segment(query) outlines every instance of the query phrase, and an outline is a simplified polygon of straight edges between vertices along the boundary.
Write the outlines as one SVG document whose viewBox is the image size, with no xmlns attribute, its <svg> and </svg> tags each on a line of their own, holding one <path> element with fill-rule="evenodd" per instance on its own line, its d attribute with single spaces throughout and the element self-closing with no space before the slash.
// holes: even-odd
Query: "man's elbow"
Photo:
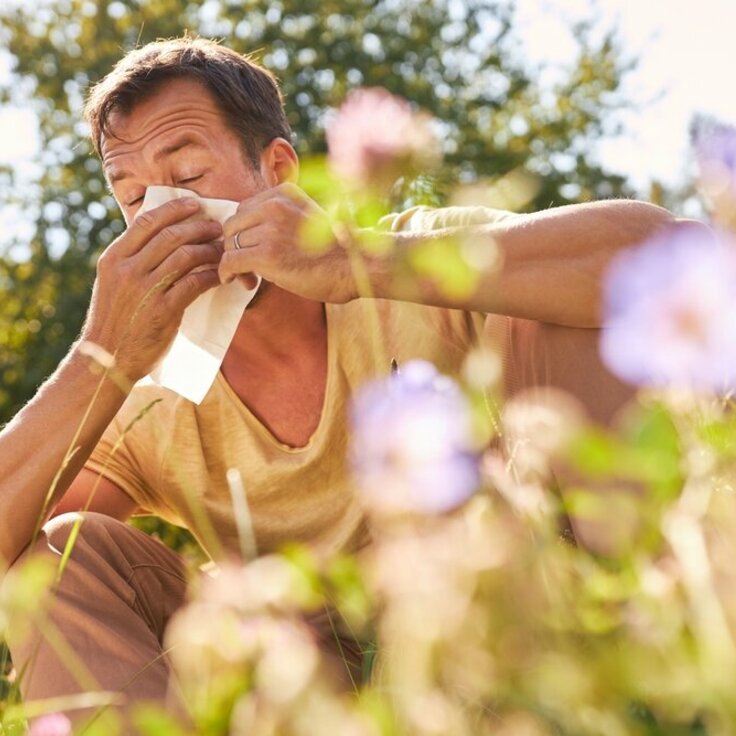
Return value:
<svg viewBox="0 0 736 736">
<path fill-rule="evenodd" d="M 617 218 L 623 230 L 622 237 L 617 244 L 621 247 L 628 247 L 636 245 L 648 239 L 664 229 L 677 224 L 677 218 L 666 209 L 657 205 L 637 200 L 618 200 L 619 206 L 611 216 Z"/>
</svg>

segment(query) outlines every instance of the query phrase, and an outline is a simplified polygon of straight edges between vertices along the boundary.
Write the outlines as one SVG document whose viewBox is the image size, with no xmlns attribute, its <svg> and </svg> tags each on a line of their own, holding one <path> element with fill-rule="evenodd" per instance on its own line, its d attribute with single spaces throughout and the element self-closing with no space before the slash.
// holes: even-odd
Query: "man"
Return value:
<svg viewBox="0 0 736 736">
<path fill-rule="evenodd" d="M 0 550 L 6 560 L 15 560 L 31 540 L 39 517 L 53 514 L 30 553 L 60 556 L 78 516 L 67 512 L 88 510 L 49 611 L 52 621 L 84 664 L 90 682 L 103 690 L 120 691 L 130 700 L 166 697 L 169 673 L 161 648 L 166 622 L 183 598 L 185 582 L 180 562 L 172 552 L 122 522 L 140 508 L 188 526 L 214 558 L 238 552 L 238 537 L 226 475 L 234 467 L 244 478 L 258 553 L 269 552 L 290 539 L 305 542 L 323 554 L 357 549 L 367 542 L 363 518 L 346 470 L 346 407 L 354 390 L 367 380 L 388 371 L 390 359 L 426 358 L 454 375 L 485 328 L 503 331 L 511 391 L 540 382 L 574 390 L 597 419 L 606 421 L 629 393 L 599 366 L 595 350 L 600 277 L 613 252 L 640 241 L 673 218 L 663 210 L 640 202 L 619 201 L 561 208 L 523 217 L 486 212 L 484 224 L 467 225 L 465 212 L 413 210 L 395 219 L 388 255 L 366 263 L 373 299 L 360 299 L 346 249 L 338 242 L 318 255 L 304 253 L 299 241 L 306 221 L 324 221 L 324 212 L 297 187 L 298 165 L 275 79 L 258 65 L 210 41 L 181 39 L 151 44 L 127 55 L 92 92 L 86 113 L 105 173 L 129 226 L 100 259 L 91 307 L 81 338 L 116 356 L 115 373 L 131 384 L 149 373 L 173 338 L 185 307 L 221 279 L 263 277 L 261 291 L 244 315 L 212 389 L 199 407 L 157 386 L 121 387 L 124 382 L 94 377 L 78 343 L 56 373 L 1 435 Z M 475 293 L 452 299 L 427 280 L 409 284 L 391 276 L 409 250 L 449 230 L 494 242 L 502 258 L 501 272 L 483 275 Z M 11 643 L 26 698 L 62 696 L 88 688 L 44 639 Z M 198 203 L 180 199 L 136 217 L 147 186 L 159 184 L 190 189 L 203 197 L 240 201 L 237 213 L 223 225 L 195 217 Z M 43 463 L 27 463 L 28 453 L 43 432 Z"/>
</svg>

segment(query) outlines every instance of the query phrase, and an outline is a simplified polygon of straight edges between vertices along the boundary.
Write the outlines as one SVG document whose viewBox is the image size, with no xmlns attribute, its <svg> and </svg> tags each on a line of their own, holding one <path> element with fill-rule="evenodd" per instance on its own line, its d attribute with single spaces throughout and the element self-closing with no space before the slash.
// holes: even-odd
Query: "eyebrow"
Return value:
<svg viewBox="0 0 736 736">
<path fill-rule="evenodd" d="M 156 162 L 163 158 L 171 155 L 187 147 L 191 146 L 202 147 L 202 144 L 190 137 L 185 137 L 161 149 L 154 154 L 153 160 Z M 109 183 L 113 184 L 131 176 L 130 172 L 123 170 L 113 170 L 109 176 Z"/>
</svg>

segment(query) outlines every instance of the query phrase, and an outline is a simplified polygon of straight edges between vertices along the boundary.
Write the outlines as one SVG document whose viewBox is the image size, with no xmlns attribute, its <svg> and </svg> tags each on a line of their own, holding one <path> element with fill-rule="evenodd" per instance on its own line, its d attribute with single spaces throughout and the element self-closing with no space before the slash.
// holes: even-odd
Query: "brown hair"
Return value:
<svg viewBox="0 0 736 736">
<path fill-rule="evenodd" d="M 283 107 L 283 99 L 276 79 L 273 74 L 247 56 L 242 55 L 211 40 L 188 37 L 160 40 L 131 51 L 119 61 L 111 72 L 92 88 L 85 106 L 84 116 L 91 128 L 91 136 L 95 150 L 101 158 L 102 135 L 114 135 L 110 129 L 110 116 L 116 110 L 128 114 L 136 104 L 153 93 L 161 83 L 174 78 L 189 78 L 201 82 L 213 96 L 228 125 L 241 139 L 245 153 L 252 164 L 257 167 L 259 156 L 263 148 L 276 137 L 291 138 L 291 132 Z"/>
</svg>

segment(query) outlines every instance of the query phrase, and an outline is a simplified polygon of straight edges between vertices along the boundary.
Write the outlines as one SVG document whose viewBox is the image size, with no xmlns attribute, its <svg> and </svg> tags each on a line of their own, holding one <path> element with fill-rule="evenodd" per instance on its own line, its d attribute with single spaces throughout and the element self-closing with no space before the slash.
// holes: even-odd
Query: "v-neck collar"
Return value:
<svg viewBox="0 0 736 736">
<path fill-rule="evenodd" d="M 324 303 L 326 326 L 327 350 L 327 368 L 324 395 L 319 421 L 317 426 L 304 445 L 296 447 L 281 442 L 241 399 L 226 379 L 221 370 L 218 373 L 217 379 L 223 386 L 227 396 L 246 416 L 257 432 L 271 444 L 286 453 L 295 454 L 305 452 L 312 448 L 323 431 L 324 426 L 327 420 L 326 416 L 330 408 L 334 391 L 333 386 L 334 382 L 336 346 L 337 339 L 333 332 L 334 328 L 330 304 Z"/>
</svg>

